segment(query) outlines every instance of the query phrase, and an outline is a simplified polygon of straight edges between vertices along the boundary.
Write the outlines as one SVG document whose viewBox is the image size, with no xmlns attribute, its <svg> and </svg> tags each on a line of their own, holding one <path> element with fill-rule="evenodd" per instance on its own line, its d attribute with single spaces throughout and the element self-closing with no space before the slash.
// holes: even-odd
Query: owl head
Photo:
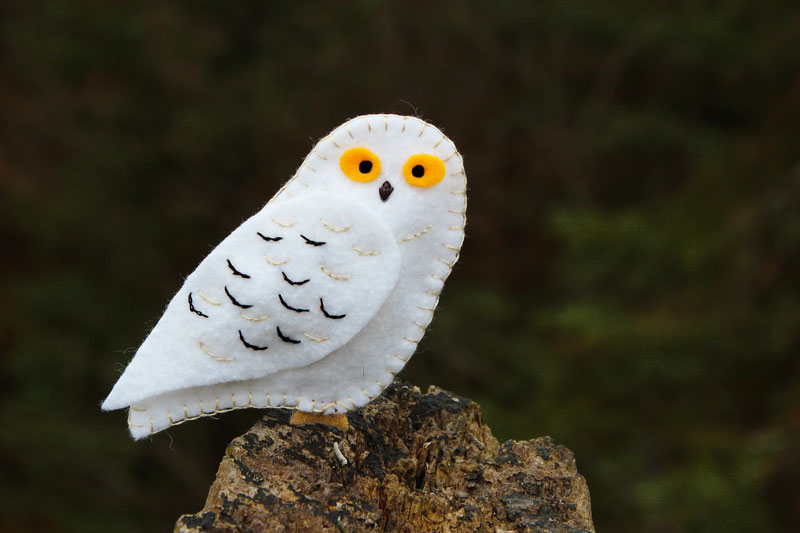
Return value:
<svg viewBox="0 0 800 533">
<path fill-rule="evenodd" d="M 304 161 L 291 181 L 276 196 L 294 197 L 311 190 L 336 192 L 375 210 L 398 239 L 425 229 L 432 213 L 451 213 L 456 219 L 463 215 L 466 205 L 466 178 L 462 159 L 453 142 L 437 128 L 415 117 L 381 114 L 357 117 L 345 123 L 320 140 Z"/>
</svg>

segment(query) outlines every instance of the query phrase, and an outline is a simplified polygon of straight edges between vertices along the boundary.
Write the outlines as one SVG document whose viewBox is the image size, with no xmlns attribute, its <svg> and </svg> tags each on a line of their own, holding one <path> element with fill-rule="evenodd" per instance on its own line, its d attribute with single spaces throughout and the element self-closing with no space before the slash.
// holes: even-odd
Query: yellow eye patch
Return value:
<svg viewBox="0 0 800 533">
<path fill-rule="evenodd" d="M 427 154 L 418 154 L 410 157 L 403 167 L 403 174 L 407 182 L 413 186 L 422 187 L 429 187 L 437 184 L 443 179 L 445 172 L 445 166 L 443 161 L 439 158 L 435 156 Z"/>
<path fill-rule="evenodd" d="M 380 160 L 374 153 L 367 149 L 362 147 L 348 149 L 340 158 L 340 168 L 348 178 L 358 182 L 367 182 L 373 180 L 380 174 L 381 168 L 381 164 Z"/>
</svg>

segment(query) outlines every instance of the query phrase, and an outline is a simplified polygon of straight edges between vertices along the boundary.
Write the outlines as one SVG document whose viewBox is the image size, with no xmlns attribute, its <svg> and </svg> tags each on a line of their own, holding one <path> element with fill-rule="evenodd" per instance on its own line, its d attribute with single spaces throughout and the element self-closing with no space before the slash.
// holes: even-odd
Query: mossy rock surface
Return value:
<svg viewBox="0 0 800 533">
<path fill-rule="evenodd" d="M 483 422 L 479 404 L 432 386 L 424 395 L 418 388 L 396 382 L 366 408 L 348 414 L 350 429 L 345 431 L 318 425 L 298 427 L 288 425 L 290 411 L 271 409 L 245 434 L 235 439 L 226 450 L 203 510 L 179 517 L 175 532 L 292 531 L 520 531 L 568 533 L 593 532 L 589 492 L 584 478 L 577 472 L 573 453 L 548 437 L 499 443 Z"/>
</svg>

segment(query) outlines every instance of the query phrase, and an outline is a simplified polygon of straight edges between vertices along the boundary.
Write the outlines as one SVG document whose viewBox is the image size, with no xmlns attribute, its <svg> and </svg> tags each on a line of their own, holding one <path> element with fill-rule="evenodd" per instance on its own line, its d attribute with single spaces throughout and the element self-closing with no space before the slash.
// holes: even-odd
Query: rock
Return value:
<svg viewBox="0 0 800 533">
<path fill-rule="evenodd" d="M 350 429 L 346 432 L 320 425 L 297 427 L 288 425 L 290 411 L 270 410 L 245 434 L 235 439 L 228 447 L 202 511 L 179 517 L 175 532 L 292 531 L 485 531 L 489 532 L 516 531 L 572 533 L 593 532 L 589 493 L 585 480 L 577 471 L 573 454 L 547 437 L 519 442 L 498 443 L 482 420 L 481 408 L 472 401 L 432 386 L 425 395 L 417 387 L 396 383 L 365 408 L 348 413 Z"/>
</svg>

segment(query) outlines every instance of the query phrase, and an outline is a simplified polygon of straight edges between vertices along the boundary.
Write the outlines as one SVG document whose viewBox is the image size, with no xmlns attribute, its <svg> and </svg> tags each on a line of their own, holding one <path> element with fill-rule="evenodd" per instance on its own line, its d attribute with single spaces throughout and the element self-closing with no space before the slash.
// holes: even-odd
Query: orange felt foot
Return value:
<svg viewBox="0 0 800 533">
<path fill-rule="evenodd" d="M 334 427 L 344 431 L 349 430 L 349 425 L 348 420 L 345 414 L 325 415 L 303 412 L 304 411 L 295 410 L 290 420 L 290 425 L 299 425 L 320 424 Z"/>
</svg>

